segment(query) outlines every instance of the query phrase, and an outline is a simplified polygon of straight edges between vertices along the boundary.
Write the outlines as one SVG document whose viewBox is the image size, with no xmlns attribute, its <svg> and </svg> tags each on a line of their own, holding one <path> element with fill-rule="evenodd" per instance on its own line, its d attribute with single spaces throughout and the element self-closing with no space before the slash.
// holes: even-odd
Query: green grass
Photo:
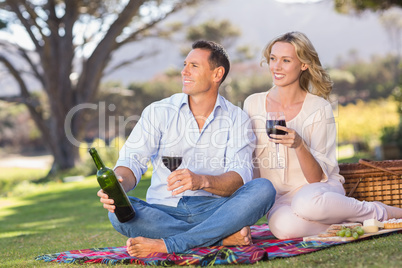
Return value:
<svg viewBox="0 0 402 268">
<path fill-rule="evenodd" d="M 49 253 L 97 247 L 124 246 L 126 238 L 114 231 L 108 220 L 106 211 L 102 207 L 96 194 L 99 189 L 95 177 L 91 176 L 80 182 L 62 183 L 51 182 L 40 186 L 32 186 L 24 195 L 5 198 L 0 199 L 0 267 L 81 267 L 76 265 L 66 264 L 49 263 L 33 260 L 36 256 Z M 402 235 L 398 234 L 379 238 L 336 246 L 316 252 L 295 257 L 274 260 L 257 263 L 251 267 L 400 267 L 402 262 Z M 129 194 L 144 199 L 146 190 L 149 184 L 149 179 L 144 178 L 135 191 Z M 103 267 L 102 263 L 83 266 L 86 267 Z M 122 265 L 117 267 L 127 267 Z"/>
<path fill-rule="evenodd" d="M 23 183 L 27 184 L 29 182 L 34 181 L 38 179 L 47 175 L 48 170 L 37 169 L 27 168 L 20 168 L 2 167 L 0 174 L 0 197 L 5 196 L 11 192 L 14 191 L 17 186 L 18 185 Z"/>
</svg>

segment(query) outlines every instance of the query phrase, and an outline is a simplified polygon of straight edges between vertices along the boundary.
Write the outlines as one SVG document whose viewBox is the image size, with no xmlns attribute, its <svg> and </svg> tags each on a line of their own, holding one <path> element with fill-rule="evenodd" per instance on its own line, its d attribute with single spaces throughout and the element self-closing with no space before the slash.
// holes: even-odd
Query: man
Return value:
<svg viewBox="0 0 402 268">
<path fill-rule="evenodd" d="M 243 111 L 226 100 L 218 94 L 219 87 L 229 72 L 230 64 L 226 51 L 218 44 L 208 41 L 198 41 L 193 44 L 191 51 L 185 59 L 182 74 L 183 92 L 149 105 L 145 110 L 122 149 L 114 170 L 126 192 L 134 188 L 147 168 L 147 162 L 151 159 L 154 169 L 150 187 L 147 192 L 147 203 L 135 197 L 129 197 L 136 211 L 136 216 L 128 222 L 120 223 L 114 215 L 113 201 L 101 190 L 97 193 L 105 207 L 109 211 L 109 218 L 115 229 L 127 237 L 127 251 L 131 256 L 144 257 L 153 252 L 181 253 L 195 247 L 217 245 L 247 245 L 251 243 L 250 226 L 268 212 L 274 202 L 275 191 L 268 179 L 252 179 L 252 165 L 251 161 L 255 140 L 248 117 Z M 161 156 L 183 156 L 183 166 L 171 173 L 162 163 Z"/>
</svg>

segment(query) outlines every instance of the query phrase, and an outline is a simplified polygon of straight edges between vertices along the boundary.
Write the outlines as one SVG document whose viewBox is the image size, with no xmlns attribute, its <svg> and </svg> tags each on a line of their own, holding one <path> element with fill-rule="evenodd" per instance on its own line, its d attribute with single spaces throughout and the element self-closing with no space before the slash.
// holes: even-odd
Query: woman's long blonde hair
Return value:
<svg viewBox="0 0 402 268">
<path fill-rule="evenodd" d="M 328 73 L 322 66 L 315 48 L 305 34 L 296 31 L 292 32 L 289 32 L 279 36 L 270 41 L 264 49 L 263 52 L 263 59 L 260 64 L 265 62 L 269 64 L 272 47 L 276 42 L 286 42 L 291 44 L 294 46 L 298 59 L 303 63 L 308 65 L 308 69 L 302 72 L 300 79 L 300 85 L 303 90 L 322 97 L 328 100 L 330 94 L 332 90 L 333 83 Z"/>
</svg>

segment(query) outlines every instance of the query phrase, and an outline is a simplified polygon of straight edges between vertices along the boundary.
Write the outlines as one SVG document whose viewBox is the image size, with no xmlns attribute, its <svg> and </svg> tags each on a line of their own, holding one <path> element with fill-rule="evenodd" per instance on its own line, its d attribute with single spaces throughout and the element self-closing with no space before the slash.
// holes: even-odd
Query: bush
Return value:
<svg viewBox="0 0 402 268">
<path fill-rule="evenodd" d="M 359 101 L 354 104 L 349 104 L 345 106 L 339 106 L 337 111 L 335 113 L 336 120 L 338 127 L 338 143 L 364 142 L 370 145 L 377 145 L 380 143 L 381 133 L 384 128 L 391 128 L 396 127 L 399 123 L 399 116 L 396 110 L 397 103 L 391 98 L 384 100 L 379 100 L 367 102 Z"/>
<path fill-rule="evenodd" d="M 395 144 L 402 152 L 402 127 L 401 125 L 397 127 L 385 127 L 382 132 L 381 140 L 382 144 Z"/>
</svg>

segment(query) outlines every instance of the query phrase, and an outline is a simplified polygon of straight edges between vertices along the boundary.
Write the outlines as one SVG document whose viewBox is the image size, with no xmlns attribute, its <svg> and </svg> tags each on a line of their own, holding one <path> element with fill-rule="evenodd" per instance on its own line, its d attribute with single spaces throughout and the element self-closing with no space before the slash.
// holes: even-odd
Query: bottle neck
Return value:
<svg viewBox="0 0 402 268">
<path fill-rule="evenodd" d="M 89 148 L 89 152 L 92 157 L 95 164 L 98 170 L 99 170 L 105 167 L 105 166 L 100 157 L 98 153 L 95 148 L 91 148 L 90 150 Z"/>
</svg>

